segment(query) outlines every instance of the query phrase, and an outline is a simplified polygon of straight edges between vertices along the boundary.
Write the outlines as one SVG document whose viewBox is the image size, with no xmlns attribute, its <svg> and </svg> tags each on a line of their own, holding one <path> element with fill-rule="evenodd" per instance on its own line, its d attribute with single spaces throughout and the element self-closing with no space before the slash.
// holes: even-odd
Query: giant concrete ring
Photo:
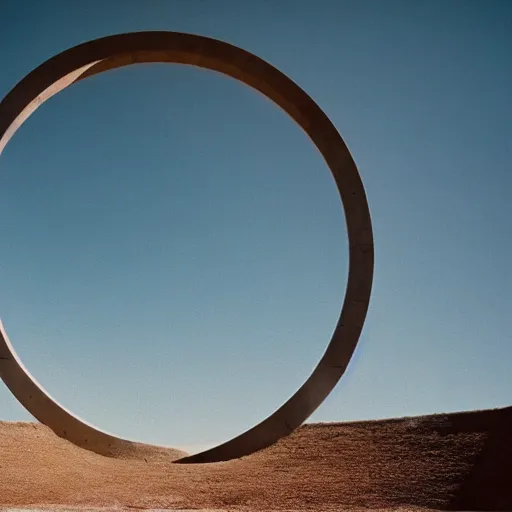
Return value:
<svg viewBox="0 0 512 512">
<path fill-rule="evenodd" d="M 340 194 L 345 214 L 349 245 L 349 273 L 345 298 L 338 322 L 328 347 L 309 378 L 287 402 L 259 424 L 223 444 L 195 455 L 182 458 L 178 462 L 211 462 L 228 460 L 248 455 L 271 445 L 297 428 L 317 409 L 342 377 L 356 348 L 368 309 L 372 286 L 374 259 L 372 227 L 365 191 L 355 164 L 342 138 L 326 115 L 306 93 L 291 80 L 273 66 L 252 54 L 230 44 L 209 38 L 183 33 L 151 31 L 114 35 L 84 43 L 59 54 L 40 65 L 16 85 L 0 103 L 0 153 L 21 124 L 44 102 L 63 89 L 80 80 L 111 69 L 139 63 L 167 62 L 192 65 L 223 73 L 252 87 L 281 107 L 309 136 L 323 156 L 332 173 Z M 106 455 L 134 444 L 130 441 L 124 440 L 101 431 L 79 419 L 49 396 L 24 367 L 0 325 L 0 375 L 11 392 L 32 415 L 60 436 L 81 447 Z"/>
</svg>

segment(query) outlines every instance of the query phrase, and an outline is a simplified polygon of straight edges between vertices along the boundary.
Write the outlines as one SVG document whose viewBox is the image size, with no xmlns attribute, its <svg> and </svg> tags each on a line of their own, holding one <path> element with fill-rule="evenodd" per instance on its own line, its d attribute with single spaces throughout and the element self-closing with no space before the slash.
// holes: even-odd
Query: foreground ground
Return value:
<svg viewBox="0 0 512 512">
<path fill-rule="evenodd" d="M 173 465 L 160 450 L 153 454 L 143 453 L 136 459 L 107 458 L 77 448 L 56 436 L 44 426 L 30 423 L 0 423 L 0 507 L 43 507 L 58 504 L 65 506 L 168 509 L 277 510 L 350 510 L 363 509 L 414 510 L 418 509 L 457 510 L 512 510 L 512 408 L 496 410 L 359 423 L 307 425 L 269 449 L 237 461 L 205 465 Z"/>
</svg>

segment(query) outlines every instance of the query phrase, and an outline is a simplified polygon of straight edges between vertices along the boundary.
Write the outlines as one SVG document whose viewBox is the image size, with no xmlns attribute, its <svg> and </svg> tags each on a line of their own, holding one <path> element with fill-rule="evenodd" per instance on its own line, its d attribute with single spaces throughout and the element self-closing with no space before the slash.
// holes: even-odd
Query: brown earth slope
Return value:
<svg viewBox="0 0 512 512">
<path fill-rule="evenodd" d="M 512 408 L 498 410 L 430 416 L 370 422 L 307 425 L 269 449 L 241 460 L 207 465 L 173 465 L 162 451 L 142 452 L 139 459 L 107 458 L 77 448 L 39 424 L 23 423 L 0 423 L 0 506 L 18 506 L 62 504 L 70 506 L 121 506 L 133 508 L 201 508 L 257 510 L 299 509 L 336 510 L 355 508 L 386 508 L 417 507 L 437 509 L 478 510 L 512 510 Z"/>
</svg>

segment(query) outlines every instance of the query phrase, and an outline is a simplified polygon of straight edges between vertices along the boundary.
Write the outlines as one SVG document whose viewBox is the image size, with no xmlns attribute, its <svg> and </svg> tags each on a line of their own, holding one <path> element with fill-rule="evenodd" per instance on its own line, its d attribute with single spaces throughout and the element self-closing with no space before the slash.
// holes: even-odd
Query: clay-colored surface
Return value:
<svg viewBox="0 0 512 512">
<path fill-rule="evenodd" d="M 342 200 L 346 221 L 349 245 L 349 273 L 345 298 L 338 323 L 326 351 L 308 379 L 288 401 L 270 416 L 254 427 L 224 444 L 180 461 L 185 462 L 212 462 L 240 457 L 269 446 L 301 425 L 323 401 L 342 377 L 355 349 L 365 320 L 371 292 L 373 273 L 373 237 L 369 211 L 363 186 L 356 167 L 346 146 L 336 129 L 315 102 L 292 81 L 268 63 L 245 51 L 223 42 L 194 35 L 169 32 L 140 32 L 106 37 L 77 46 L 50 59 L 25 77 L 0 103 L 0 153 L 19 127 L 41 104 L 66 87 L 81 79 L 115 68 L 138 63 L 163 62 L 188 64 L 219 72 L 238 80 L 262 93 L 285 111 L 304 129 L 323 156 L 334 178 Z M 79 419 L 52 399 L 30 375 L 17 356 L 5 332 L 0 329 L 0 376 L 16 397 L 32 415 L 60 436 L 80 446 L 101 454 L 111 454 L 130 442 L 109 435 Z"/>
<path fill-rule="evenodd" d="M 206 465 L 178 465 L 167 462 L 161 453 L 142 454 L 140 459 L 107 458 L 81 449 L 57 437 L 43 425 L 24 423 L 0 423 L 0 505 L 16 507 L 60 505 L 90 507 L 96 506 L 134 508 L 209 509 L 258 511 L 289 510 L 409 509 L 418 508 L 470 510 L 512 510 L 512 444 L 509 437 L 512 424 L 512 408 L 499 410 L 373 422 L 307 425 L 267 449 L 242 459 Z"/>
</svg>

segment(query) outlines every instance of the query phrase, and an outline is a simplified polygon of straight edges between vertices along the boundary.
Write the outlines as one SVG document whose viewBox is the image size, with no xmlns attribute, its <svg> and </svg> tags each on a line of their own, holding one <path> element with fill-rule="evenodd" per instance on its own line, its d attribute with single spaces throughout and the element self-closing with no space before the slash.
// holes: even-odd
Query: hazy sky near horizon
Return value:
<svg viewBox="0 0 512 512">
<path fill-rule="evenodd" d="M 223 441 L 258 422 L 284 402 L 304 381 L 324 351 L 337 320 L 346 283 L 347 249 L 343 212 L 334 183 L 319 154 L 299 128 L 269 101 L 232 79 L 188 66 L 144 65 L 117 70 L 77 83 L 43 105 L 13 137 L 0 158 L 0 316 L 24 364 L 53 396 L 84 419 L 114 434 L 142 441 L 185 447 Z M 109 34 L 143 30 L 174 30 L 219 38 L 249 50 L 278 67 L 310 94 L 337 126 L 358 165 L 368 195 L 374 227 L 376 261 L 374 287 L 369 313 L 357 351 L 343 380 L 310 421 L 356 420 L 502 406 L 512 403 L 511 262 L 512 122 L 512 2 L 503 1 L 329 1 L 137 1 L 39 2 L 3 1 L 0 18 L 0 98 L 42 61 L 76 44 Z M 0 388 L 0 421 L 31 419 L 2 384 Z"/>
</svg>

